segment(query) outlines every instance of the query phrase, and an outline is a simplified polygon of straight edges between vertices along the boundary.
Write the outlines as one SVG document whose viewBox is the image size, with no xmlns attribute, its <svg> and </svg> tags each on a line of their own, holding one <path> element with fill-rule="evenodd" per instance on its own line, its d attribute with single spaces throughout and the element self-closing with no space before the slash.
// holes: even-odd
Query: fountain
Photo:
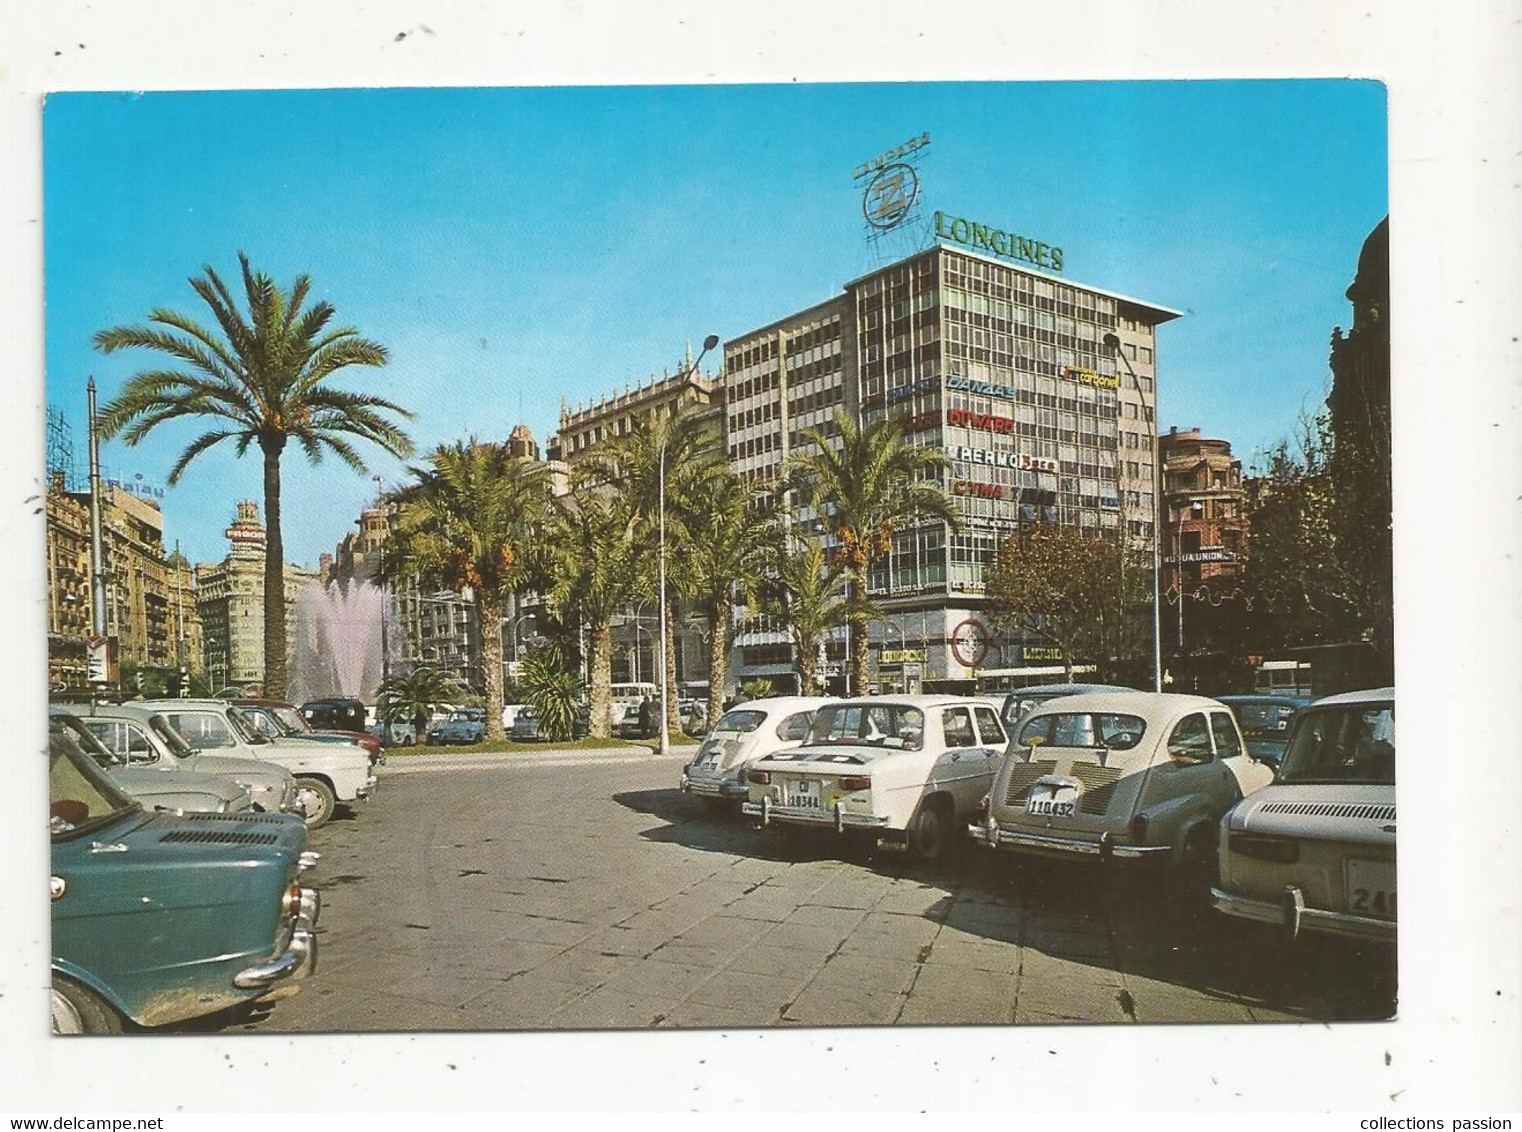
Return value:
<svg viewBox="0 0 1522 1132">
<path fill-rule="evenodd" d="M 392 596 L 389 592 L 358 578 L 328 582 L 312 578 L 298 590 L 287 628 L 289 656 L 288 693 L 294 703 L 325 697 L 353 698 L 373 703 L 387 665 L 382 662 L 382 643 L 385 639 L 392 672 L 403 651 Z"/>
</svg>

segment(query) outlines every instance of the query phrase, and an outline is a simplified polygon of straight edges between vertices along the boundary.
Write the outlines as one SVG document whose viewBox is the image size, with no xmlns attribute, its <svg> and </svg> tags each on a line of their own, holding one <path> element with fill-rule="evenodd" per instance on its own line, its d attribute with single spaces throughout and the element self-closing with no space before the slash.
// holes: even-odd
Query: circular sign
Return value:
<svg viewBox="0 0 1522 1132">
<path fill-rule="evenodd" d="M 989 647 L 989 633 L 983 624 L 975 618 L 969 617 L 957 625 L 951 634 L 950 645 L 953 654 L 957 660 L 967 668 L 977 668 L 986 657 Z"/>
<path fill-rule="evenodd" d="M 862 205 L 864 216 L 869 225 L 882 230 L 891 229 L 901 222 L 916 203 L 918 194 L 918 178 L 914 169 L 905 163 L 895 163 L 886 166 L 874 176 L 865 189 Z"/>
</svg>

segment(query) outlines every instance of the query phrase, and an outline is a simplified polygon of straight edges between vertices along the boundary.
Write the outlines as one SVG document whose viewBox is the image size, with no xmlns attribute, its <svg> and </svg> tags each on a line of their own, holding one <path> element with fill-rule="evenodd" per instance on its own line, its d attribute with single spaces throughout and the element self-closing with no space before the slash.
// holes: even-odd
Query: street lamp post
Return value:
<svg viewBox="0 0 1522 1132">
<path fill-rule="evenodd" d="M 668 626 L 666 578 L 665 500 L 665 474 L 666 452 L 669 436 L 664 429 L 659 453 L 658 483 L 659 537 L 660 669 L 660 736 L 659 751 L 662 756 L 669 755 L 670 743 L 668 720 L 669 706 L 666 702 L 668 691 L 668 673 L 667 668 Z M 710 333 L 705 339 L 699 355 L 679 376 L 684 379 L 695 371 L 708 351 L 718 345 L 719 337 Z"/>
<path fill-rule="evenodd" d="M 1159 423 L 1157 419 L 1154 385 L 1153 420 L 1150 432 L 1153 470 L 1153 536 L 1152 603 L 1154 647 L 1154 691 L 1162 692 L 1162 664 L 1160 622 L 1160 590 L 1161 558 L 1160 549 L 1162 496 L 1158 438 Z M 1112 331 L 1104 334 L 1103 343 L 1121 360 L 1132 379 L 1145 408 L 1146 400 L 1137 375 L 1121 345 L 1120 337 Z"/>
</svg>

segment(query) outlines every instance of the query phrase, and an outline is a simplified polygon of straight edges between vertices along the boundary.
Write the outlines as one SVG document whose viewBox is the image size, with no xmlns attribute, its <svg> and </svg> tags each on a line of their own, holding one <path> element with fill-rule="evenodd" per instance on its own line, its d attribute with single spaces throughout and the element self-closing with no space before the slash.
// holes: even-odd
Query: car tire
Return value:
<svg viewBox="0 0 1522 1132">
<path fill-rule="evenodd" d="M 299 776 L 296 780 L 297 796 L 306 808 L 305 821 L 308 830 L 314 830 L 326 825 L 331 818 L 336 807 L 336 798 L 332 789 L 322 780 Z"/>
<path fill-rule="evenodd" d="M 89 1035 L 106 1035 L 121 1034 L 124 1028 L 121 1016 L 98 994 L 86 986 L 55 973 L 52 978 L 51 995 L 52 1033 L 63 1035 L 82 1034 Z"/>
<path fill-rule="evenodd" d="M 953 828 L 950 806 L 944 798 L 932 798 L 923 802 L 911 820 L 907 830 L 909 850 L 912 856 L 923 861 L 935 861 L 944 856 L 949 846 Z"/>
</svg>

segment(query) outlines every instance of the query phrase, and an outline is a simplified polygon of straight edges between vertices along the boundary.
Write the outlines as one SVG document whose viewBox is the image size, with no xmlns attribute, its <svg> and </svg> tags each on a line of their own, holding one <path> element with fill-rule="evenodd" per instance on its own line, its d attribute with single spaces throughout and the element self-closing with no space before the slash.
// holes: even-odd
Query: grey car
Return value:
<svg viewBox="0 0 1522 1132">
<path fill-rule="evenodd" d="M 294 777 L 287 768 L 267 761 L 200 753 L 190 747 L 162 714 L 138 704 L 68 704 L 68 708 L 101 743 L 134 766 L 150 772 L 187 771 L 227 778 L 248 790 L 255 809 L 267 812 L 303 813 Z"/>
<path fill-rule="evenodd" d="M 115 784 L 149 811 L 244 813 L 252 810 L 249 792 L 230 779 L 178 770 L 163 772 L 132 766 L 100 742 L 79 719 L 62 709 L 55 707 L 49 711 L 50 730 L 55 737 L 74 744 L 100 767 Z"/>
</svg>

